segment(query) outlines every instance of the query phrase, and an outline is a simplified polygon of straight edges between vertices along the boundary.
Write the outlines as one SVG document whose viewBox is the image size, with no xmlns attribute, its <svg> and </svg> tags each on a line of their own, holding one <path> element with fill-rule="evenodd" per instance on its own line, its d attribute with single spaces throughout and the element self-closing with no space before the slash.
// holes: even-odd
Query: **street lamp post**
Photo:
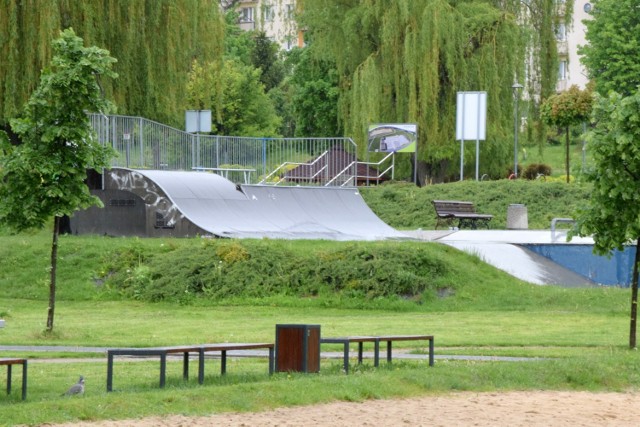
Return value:
<svg viewBox="0 0 640 427">
<path fill-rule="evenodd" d="M 518 107 L 519 95 L 519 91 L 524 86 L 516 82 L 512 86 L 513 91 L 515 99 L 514 108 L 514 177 L 517 178 L 518 176 L 518 123 Z"/>
</svg>

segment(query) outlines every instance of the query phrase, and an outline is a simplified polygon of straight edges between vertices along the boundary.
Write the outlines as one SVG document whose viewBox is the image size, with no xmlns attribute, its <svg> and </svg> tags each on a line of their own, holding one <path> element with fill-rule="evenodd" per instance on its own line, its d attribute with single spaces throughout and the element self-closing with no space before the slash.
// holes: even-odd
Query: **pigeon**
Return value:
<svg viewBox="0 0 640 427">
<path fill-rule="evenodd" d="M 63 395 L 67 396 L 78 395 L 83 395 L 84 393 L 85 386 L 84 377 L 80 375 L 78 382 L 70 387 Z"/>
</svg>

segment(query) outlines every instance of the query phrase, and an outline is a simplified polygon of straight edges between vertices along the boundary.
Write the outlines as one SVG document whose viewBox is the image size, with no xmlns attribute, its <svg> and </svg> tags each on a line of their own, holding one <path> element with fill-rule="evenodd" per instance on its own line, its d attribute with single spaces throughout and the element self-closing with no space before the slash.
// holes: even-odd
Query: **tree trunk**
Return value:
<svg viewBox="0 0 640 427">
<path fill-rule="evenodd" d="M 566 173 L 566 182 L 569 183 L 570 181 L 570 143 L 569 145 L 570 137 L 570 130 L 568 125 L 566 128 L 566 157 L 565 161 Z"/>
<path fill-rule="evenodd" d="M 54 220 L 53 235 L 51 251 L 50 270 L 49 304 L 48 309 L 46 332 L 53 332 L 54 317 L 55 305 L 56 283 L 57 262 L 58 240 L 60 225 L 60 217 L 55 215 Z"/>
<path fill-rule="evenodd" d="M 634 262 L 633 274 L 631 288 L 632 286 L 631 307 L 630 330 L 629 340 L 629 344 L 631 349 L 636 349 L 636 328 L 637 322 L 638 290 L 638 285 L 639 273 L 638 271 L 640 259 L 640 238 L 636 242 L 636 252 Z"/>
</svg>

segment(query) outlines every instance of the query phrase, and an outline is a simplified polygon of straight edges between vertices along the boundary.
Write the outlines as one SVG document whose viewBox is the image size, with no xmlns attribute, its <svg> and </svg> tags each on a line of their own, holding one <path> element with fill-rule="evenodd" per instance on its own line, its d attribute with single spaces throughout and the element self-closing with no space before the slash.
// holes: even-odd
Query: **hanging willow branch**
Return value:
<svg viewBox="0 0 640 427">
<path fill-rule="evenodd" d="M 487 140 L 482 144 L 481 163 L 492 176 L 505 176 L 512 154 L 513 118 L 513 82 L 529 75 L 530 99 L 535 100 L 555 89 L 557 62 L 554 29 L 557 22 L 554 0 L 532 0 L 523 9 L 521 1 L 511 0 L 484 2 L 429 0 L 414 2 L 379 0 L 316 0 L 302 1 L 303 23 L 309 31 L 312 49 L 320 56 L 329 56 L 336 63 L 341 77 L 340 116 L 345 134 L 355 137 L 361 150 L 365 150 L 366 129 L 372 122 L 409 122 L 418 124 L 419 140 L 419 159 L 426 164 L 427 179 L 447 176 L 459 149 L 454 140 L 456 97 L 458 91 L 486 91 L 488 95 Z M 526 58 L 531 57 L 531 52 L 536 52 L 538 58 L 525 73 Z M 565 6 L 569 12 L 573 4 L 569 0 Z"/>
<path fill-rule="evenodd" d="M 41 69 L 51 60 L 51 42 L 62 29 L 70 27 L 90 45 L 105 46 L 118 61 L 114 69 L 120 76 L 117 82 L 105 84 L 105 96 L 114 100 L 121 114 L 140 115 L 171 124 L 182 125 L 186 103 L 185 87 L 193 58 L 205 63 L 220 61 L 223 49 L 224 27 L 219 7 L 212 7 L 211 0 L 123 0 L 5 0 L 6 10 L 0 13 L 0 53 L 3 59 L 0 63 L 0 125 L 6 124 L 9 118 L 16 116 L 39 80 Z"/>
</svg>

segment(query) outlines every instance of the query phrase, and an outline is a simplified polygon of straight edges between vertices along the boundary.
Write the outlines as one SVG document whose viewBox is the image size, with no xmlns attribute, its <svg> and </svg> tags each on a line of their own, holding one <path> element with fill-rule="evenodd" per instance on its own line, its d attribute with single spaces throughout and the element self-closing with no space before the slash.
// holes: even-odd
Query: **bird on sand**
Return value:
<svg viewBox="0 0 640 427">
<path fill-rule="evenodd" d="M 79 378 L 78 382 L 70 387 L 63 395 L 67 396 L 76 395 L 82 395 L 84 394 L 85 384 L 84 377 L 81 375 Z"/>
</svg>

